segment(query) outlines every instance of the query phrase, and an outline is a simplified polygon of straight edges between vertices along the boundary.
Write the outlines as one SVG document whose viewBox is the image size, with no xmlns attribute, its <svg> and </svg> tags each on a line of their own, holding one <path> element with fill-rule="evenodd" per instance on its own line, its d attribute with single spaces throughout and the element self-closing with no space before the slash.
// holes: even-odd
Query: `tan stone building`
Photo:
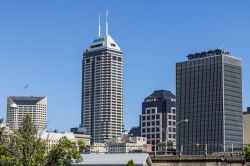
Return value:
<svg viewBox="0 0 250 166">
<path fill-rule="evenodd" d="M 248 107 L 247 110 L 247 112 L 243 112 L 243 120 L 244 134 L 244 144 L 250 144 L 250 107 Z"/>
</svg>

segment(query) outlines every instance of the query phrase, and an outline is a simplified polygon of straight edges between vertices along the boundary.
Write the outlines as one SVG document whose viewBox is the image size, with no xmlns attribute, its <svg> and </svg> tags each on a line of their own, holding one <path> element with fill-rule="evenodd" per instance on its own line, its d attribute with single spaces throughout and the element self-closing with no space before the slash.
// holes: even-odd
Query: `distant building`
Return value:
<svg viewBox="0 0 250 166">
<path fill-rule="evenodd" d="M 30 115 L 36 128 L 40 130 L 44 130 L 46 126 L 47 112 L 47 97 L 43 97 L 23 96 L 9 96 L 7 99 L 7 119 L 6 123 L 9 128 L 11 129 L 15 129 L 19 128 L 22 122 L 24 117 L 26 114 Z"/>
<path fill-rule="evenodd" d="M 140 126 L 133 126 L 129 132 L 129 135 L 132 136 L 136 136 L 140 137 L 141 135 L 141 131 Z"/>
<path fill-rule="evenodd" d="M 55 146 L 62 137 L 66 137 L 68 139 L 72 141 L 76 141 L 81 140 L 85 142 L 87 144 L 85 145 L 90 145 L 90 137 L 89 135 L 81 134 L 75 134 L 71 132 L 61 132 L 49 131 L 45 131 L 47 132 L 43 132 L 41 136 L 41 139 L 45 141 L 46 146 L 49 150 L 54 144 Z"/>
<path fill-rule="evenodd" d="M 121 135 L 124 130 L 123 117 L 123 62 L 124 64 L 123 54 L 119 46 L 111 37 L 108 33 L 108 29 L 106 27 L 106 34 L 102 37 L 99 31 L 98 38 L 93 41 L 83 54 L 82 67 L 82 107 L 81 122 L 80 126 L 86 129 L 86 133 L 92 136 L 91 137 L 92 143 L 104 143 L 108 139 Z"/>
<path fill-rule="evenodd" d="M 243 119 L 244 133 L 244 144 L 250 144 L 250 107 L 248 107 L 247 110 L 247 112 L 243 112 Z"/>
<path fill-rule="evenodd" d="M 147 153 L 152 152 L 152 146 L 151 144 L 147 144 L 147 139 L 144 137 L 130 137 L 126 140 L 125 140 L 117 142 L 116 141 L 110 142 L 107 144 L 108 148 L 108 152 L 111 153 L 132 153 L 141 152 L 145 152 Z"/>
<path fill-rule="evenodd" d="M 96 143 L 91 143 L 90 148 L 90 153 L 92 153 L 103 154 L 108 152 L 108 148 L 107 143 L 102 143 L 94 142 Z"/>
<path fill-rule="evenodd" d="M 232 56 L 229 52 L 219 49 L 198 53 L 190 54 L 187 56 L 188 60 L 176 64 L 176 98 L 177 120 L 178 122 L 188 118 L 188 123 L 180 123 L 177 127 L 177 151 L 192 155 L 193 154 L 198 154 L 222 152 L 235 151 L 242 151 L 243 137 L 242 103 L 242 73 L 241 60 Z"/>
<path fill-rule="evenodd" d="M 154 91 L 151 95 L 146 98 L 142 104 L 142 113 L 140 117 L 141 127 L 141 136 L 147 138 L 147 142 L 148 144 L 152 144 L 152 150 L 155 151 L 155 147 L 156 147 L 156 151 L 158 151 L 158 144 L 162 142 L 170 141 L 171 143 L 172 141 L 175 146 L 176 130 L 175 124 L 176 122 L 176 115 L 175 100 L 175 96 L 171 91 L 163 90 L 157 90 L 159 91 Z"/>
</svg>

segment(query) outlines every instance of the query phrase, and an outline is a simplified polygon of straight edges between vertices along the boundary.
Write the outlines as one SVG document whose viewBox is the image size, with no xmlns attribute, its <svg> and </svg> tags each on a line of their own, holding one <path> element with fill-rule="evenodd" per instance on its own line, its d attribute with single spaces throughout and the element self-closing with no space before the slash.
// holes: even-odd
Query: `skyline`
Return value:
<svg viewBox="0 0 250 166">
<path fill-rule="evenodd" d="M 243 112 L 250 103 L 250 89 L 249 84 L 250 80 L 248 76 L 250 71 L 249 63 L 250 23 L 249 18 L 250 12 L 247 8 L 250 2 L 240 3 L 229 1 L 217 1 L 202 3 L 198 1 L 184 2 L 143 2 L 143 9 L 140 1 L 130 3 L 110 1 L 97 3 L 76 1 L 75 3 L 54 1 L 55 2 L 19 2 L 14 3 L 8 2 L 1 2 L 0 9 L 0 18 L 1 22 L 0 31 L 0 55 L 1 59 L 0 64 L 1 68 L 0 75 L 1 79 L 0 84 L 0 117 L 6 117 L 7 101 L 7 96 L 27 95 L 40 96 L 48 96 L 48 129 L 56 129 L 68 131 L 70 127 L 78 126 L 80 123 L 81 101 L 81 67 L 82 53 L 98 35 L 98 15 L 101 11 L 102 31 L 104 33 L 104 17 L 107 9 L 109 13 L 109 32 L 122 49 L 125 61 L 124 72 L 124 115 L 125 129 L 129 130 L 131 126 L 139 125 L 139 115 L 141 111 L 141 105 L 144 99 L 155 90 L 165 89 L 175 93 L 175 62 L 186 61 L 186 54 L 222 47 L 233 55 L 242 59 L 243 67 Z M 25 88 L 28 83 L 29 87 Z M 57 117 L 58 114 L 63 116 Z"/>
</svg>

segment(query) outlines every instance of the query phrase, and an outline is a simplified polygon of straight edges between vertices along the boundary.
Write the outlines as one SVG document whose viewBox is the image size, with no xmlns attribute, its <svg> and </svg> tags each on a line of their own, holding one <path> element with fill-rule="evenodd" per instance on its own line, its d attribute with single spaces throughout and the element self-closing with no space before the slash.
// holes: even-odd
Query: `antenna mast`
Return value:
<svg viewBox="0 0 250 166">
<path fill-rule="evenodd" d="M 101 31 L 100 18 L 100 13 L 99 13 L 98 26 L 98 34 L 99 38 L 101 35 Z"/>
<path fill-rule="evenodd" d="M 106 12 L 106 37 L 108 34 L 108 9 Z"/>
</svg>

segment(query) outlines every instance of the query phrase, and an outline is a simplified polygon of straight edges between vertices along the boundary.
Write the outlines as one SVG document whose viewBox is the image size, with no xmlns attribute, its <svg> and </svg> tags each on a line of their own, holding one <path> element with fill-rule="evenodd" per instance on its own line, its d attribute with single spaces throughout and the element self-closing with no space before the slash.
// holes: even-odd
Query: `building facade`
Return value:
<svg viewBox="0 0 250 166">
<path fill-rule="evenodd" d="M 176 96 L 177 122 L 187 118 L 189 123 L 180 123 L 177 127 L 177 151 L 182 152 L 185 154 L 199 154 L 207 152 L 210 153 L 242 150 L 243 139 L 242 112 L 242 77 L 241 60 L 230 55 L 229 52 L 219 49 L 200 53 L 190 54 L 187 56 L 188 60 L 176 64 Z"/>
<path fill-rule="evenodd" d="M 106 31 L 106 35 L 102 37 L 100 35 L 90 46 L 83 54 L 82 67 L 82 109 L 81 122 L 80 126 L 85 128 L 87 134 L 91 135 L 91 142 L 94 143 L 94 142 L 103 143 L 108 139 L 119 136 L 124 130 L 123 117 L 123 60 L 124 62 L 122 51 L 116 43 Z"/>
<path fill-rule="evenodd" d="M 140 126 L 135 126 L 131 127 L 131 128 L 129 132 L 129 135 L 132 136 L 139 136 L 137 137 L 141 136 L 141 131 Z"/>
<path fill-rule="evenodd" d="M 81 134 L 77 134 L 70 132 L 60 132 L 50 131 L 46 131 L 41 134 L 41 139 L 45 141 L 45 144 L 48 149 L 49 149 L 53 148 L 51 147 L 57 144 L 61 138 L 65 137 L 70 140 L 76 142 L 79 140 L 84 141 L 84 142 L 88 147 L 90 144 L 90 137 L 89 135 Z"/>
<path fill-rule="evenodd" d="M 46 126 L 47 116 L 47 97 L 35 97 L 31 96 L 25 97 L 27 96 L 10 96 L 8 97 L 7 98 L 7 116 L 6 125 L 11 129 L 15 129 L 19 128 L 25 115 L 27 114 L 31 116 L 32 119 L 34 124 L 38 130 L 44 130 Z"/>
<path fill-rule="evenodd" d="M 247 110 L 247 112 L 243 112 L 243 118 L 244 134 L 244 145 L 250 144 L 250 107 L 248 107 Z"/>
<path fill-rule="evenodd" d="M 141 136 L 147 138 L 147 142 L 148 144 L 152 144 L 152 151 L 158 151 L 158 144 L 164 142 L 173 142 L 173 144 L 175 144 L 176 134 L 176 129 L 175 125 L 176 121 L 175 95 L 170 92 L 171 91 L 161 90 L 157 90 L 159 91 L 154 91 L 151 95 L 146 98 L 142 104 L 142 115 L 140 116 L 140 120 Z"/>
</svg>

